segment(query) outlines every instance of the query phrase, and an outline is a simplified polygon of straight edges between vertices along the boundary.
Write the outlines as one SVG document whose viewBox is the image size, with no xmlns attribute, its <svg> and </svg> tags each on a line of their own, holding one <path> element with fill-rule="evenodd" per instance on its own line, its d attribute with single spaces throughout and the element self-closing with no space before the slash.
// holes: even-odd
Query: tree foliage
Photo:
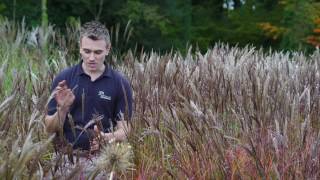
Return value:
<svg viewBox="0 0 320 180">
<path fill-rule="evenodd" d="M 119 0 L 115 1 L 107 0 L 47 0 L 47 7 L 49 23 L 61 28 L 65 28 L 65 24 L 78 18 L 83 22 L 95 19 L 104 22 L 110 29 L 118 24 L 122 27 L 126 27 L 129 21 L 132 28 L 133 28 L 128 46 L 132 48 L 136 47 L 141 48 L 167 51 L 173 48 L 184 50 L 187 44 L 191 44 L 198 47 L 199 49 L 204 50 L 220 41 L 228 43 L 232 45 L 244 46 L 250 44 L 260 47 L 279 49 L 284 50 L 313 50 L 314 44 L 310 43 L 310 38 L 318 35 L 313 31 L 317 26 L 315 19 L 320 18 L 320 9 L 319 0 L 204 0 Z M 29 26 L 41 25 L 41 0 L 0 0 L 0 14 L 13 20 L 20 21 L 24 18 Z"/>
<path fill-rule="evenodd" d="M 307 43 L 308 43 L 316 47 L 320 47 L 320 18 L 318 18 L 314 21 L 316 25 L 316 26 L 314 30 L 313 29 L 314 34 L 307 37 Z"/>
</svg>

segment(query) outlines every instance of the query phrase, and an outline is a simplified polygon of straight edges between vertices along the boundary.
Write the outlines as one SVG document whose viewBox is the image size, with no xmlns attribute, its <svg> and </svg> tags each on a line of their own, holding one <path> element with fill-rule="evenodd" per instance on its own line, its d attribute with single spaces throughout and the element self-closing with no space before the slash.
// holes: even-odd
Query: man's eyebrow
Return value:
<svg viewBox="0 0 320 180">
<path fill-rule="evenodd" d="M 87 48 L 83 48 L 81 49 L 91 51 L 97 52 L 104 51 L 102 49 L 92 50 Z"/>
</svg>

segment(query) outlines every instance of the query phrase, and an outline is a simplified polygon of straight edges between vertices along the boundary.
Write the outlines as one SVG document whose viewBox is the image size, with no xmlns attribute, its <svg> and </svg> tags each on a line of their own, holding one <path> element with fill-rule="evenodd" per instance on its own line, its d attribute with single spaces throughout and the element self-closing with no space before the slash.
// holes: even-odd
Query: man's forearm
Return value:
<svg viewBox="0 0 320 180">
<path fill-rule="evenodd" d="M 105 133 L 106 138 L 109 142 L 112 141 L 122 141 L 126 139 L 126 133 L 123 129 L 119 129 L 115 131 L 110 133 Z"/>
<path fill-rule="evenodd" d="M 116 131 L 109 133 L 105 133 L 106 140 L 108 140 L 108 142 L 113 141 L 122 141 L 126 139 L 127 138 L 127 134 L 130 132 L 130 128 L 127 123 L 129 122 L 123 121 L 118 121 L 118 125 L 116 126 L 118 126 Z"/>
<path fill-rule="evenodd" d="M 52 115 L 47 115 L 45 119 L 46 131 L 49 133 L 53 133 L 59 131 L 60 127 L 61 129 L 63 125 L 66 117 L 69 110 L 69 108 L 64 108 L 58 107 L 56 113 Z"/>
</svg>

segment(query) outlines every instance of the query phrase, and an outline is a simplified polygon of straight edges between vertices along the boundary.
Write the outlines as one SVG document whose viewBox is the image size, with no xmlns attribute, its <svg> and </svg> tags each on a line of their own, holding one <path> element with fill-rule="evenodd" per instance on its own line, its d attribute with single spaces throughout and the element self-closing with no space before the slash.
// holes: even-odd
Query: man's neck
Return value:
<svg viewBox="0 0 320 180">
<path fill-rule="evenodd" d="M 82 67 L 85 73 L 86 74 L 90 76 L 91 77 L 91 81 L 94 81 L 104 73 L 106 67 L 103 63 L 103 66 L 95 71 L 91 71 L 86 68 L 82 62 Z"/>
</svg>

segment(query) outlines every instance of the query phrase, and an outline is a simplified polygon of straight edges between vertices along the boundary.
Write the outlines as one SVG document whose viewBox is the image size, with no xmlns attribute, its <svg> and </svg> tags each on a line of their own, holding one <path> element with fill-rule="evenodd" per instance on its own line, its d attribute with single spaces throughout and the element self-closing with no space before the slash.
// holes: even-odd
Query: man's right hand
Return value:
<svg viewBox="0 0 320 180">
<path fill-rule="evenodd" d="M 75 99 L 75 96 L 70 88 L 69 89 L 66 83 L 66 80 L 62 80 L 64 81 L 59 82 L 56 88 L 55 89 L 55 99 L 59 108 L 67 109 L 71 108 L 70 107 L 73 103 Z"/>
</svg>

